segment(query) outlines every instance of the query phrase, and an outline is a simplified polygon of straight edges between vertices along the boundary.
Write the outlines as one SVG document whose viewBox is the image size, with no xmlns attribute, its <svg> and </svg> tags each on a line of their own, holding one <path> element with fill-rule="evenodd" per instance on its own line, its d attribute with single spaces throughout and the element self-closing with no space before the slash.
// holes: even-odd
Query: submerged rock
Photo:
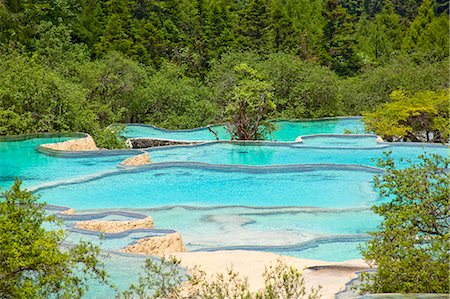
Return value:
<svg viewBox="0 0 450 299">
<path fill-rule="evenodd" d="M 65 210 L 60 213 L 60 214 L 67 215 L 74 215 L 76 214 L 76 210 L 71 208 L 66 210 Z"/>
<path fill-rule="evenodd" d="M 180 234 L 177 232 L 165 235 L 153 237 L 144 238 L 139 240 L 134 244 L 128 246 L 120 251 L 128 253 L 152 255 L 163 256 L 167 254 L 179 252 L 185 252 L 186 250 Z"/>
<path fill-rule="evenodd" d="M 40 145 L 44 148 L 52 149 L 54 150 L 69 151 L 92 151 L 99 150 L 95 142 L 91 136 L 89 136 L 80 139 L 70 140 L 62 142 L 46 144 Z"/>
<path fill-rule="evenodd" d="M 121 162 L 120 164 L 126 166 L 138 166 L 142 165 L 151 164 L 151 161 L 149 153 L 144 153 L 133 157 L 131 157 Z"/>
<path fill-rule="evenodd" d="M 147 217 L 143 219 L 129 220 L 122 221 L 110 220 L 111 221 L 103 220 L 105 221 L 99 220 L 94 220 L 78 222 L 75 223 L 75 228 L 106 233 L 117 233 L 135 229 L 144 229 L 153 228 L 154 223 L 151 217 Z"/>
</svg>

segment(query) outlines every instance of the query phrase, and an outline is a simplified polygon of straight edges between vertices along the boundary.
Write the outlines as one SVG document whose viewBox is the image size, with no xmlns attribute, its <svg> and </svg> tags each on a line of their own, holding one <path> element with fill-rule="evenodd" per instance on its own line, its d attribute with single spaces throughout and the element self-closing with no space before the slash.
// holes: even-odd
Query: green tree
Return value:
<svg viewBox="0 0 450 299">
<path fill-rule="evenodd" d="M 102 1 L 92 0 L 79 0 L 80 11 L 78 12 L 74 21 L 72 24 L 72 35 L 74 42 L 79 43 L 83 43 L 88 46 L 89 49 L 92 49 L 99 39 L 102 34 L 103 30 L 103 25 L 105 16 L 102 9 L 101 4 Z"/>
<path fill-rule="evenodd" d="M 414 63 L 409 57 L 397 57 L 392 59 L 387 63 L 381 66 L 374 68 L 369 68 L 359 75 L 354 77 L 350 77 L 340 81 L 340 91 L 343 101 L 343 112 L 349 115 L 360 115 L 363 111 L 370 112 L 375 111 L 381 104 L 391 101 L 390 95 L 394 90 L 401 89 L 411 93 L 423 90 L 429 90 L 438 91 L 449 87 L 448 74 L 448 61 L 444 60 L 431 63 L 430 62 Z"/>
<path fill-rule="evenodd" d="M 356 42 L 355 43 L 354 35 L 353 18 L 341 4 L 339 0 L 327 0 L 322 13 L 326 21 L 323 32 L 324 32 L 324 45 L 325 51 L 323 54 L 323 59 L 327 65 L 328 65 L 339 74 L 345 76 L 352 75 L 361 68 L 359 59 L 356 55 L 354 47 Z"/>
<path fill-rule="evenodd" d="M 60 229 L 48 230 L 44 227 L 59 225 L 59 221 L 54 217 L 45 213 L 44 204 L 38 203 L 38 198 L 28 191 L 20 188 L 21 182 L 16 180 L 11 189 L 4 192 L 0 198 L 0 297 L 5 298 L 81 298 L 87 289 L 87 281 L 92 278 L 104 283 L 106 282 L 106 274 L 98 258 L 100 252 L 100 248 L 89 243 L 83 242 L 68 247 L 63 245 L 66 234 Z"/>
<path fill-rule="evenodd" d="M 386 1 L 383 10 L 372 19 L 368 19 L 364 14 L 358 23 L 357 36 L 359 53 L 365 58 L 365 62 L 373 64 L 388 61 L 389 59 L 400 51 L 401 45 L 402 33 L 404 29 L 400 22 L 400 16 L 395 13 L 392 2 Z"/>
<path fill-rule="evenodd" d="M 439 92 L 429 91 L 421 91 L 414 94 L 408 94 L 403 91 L 395 91 L 391 94 L 392 102 L 381 105 L 375 112 L 363 114 L 364 116 L 363 120 L 366 126 L 366 131 L 372 131 L 389 141 L 405 140 L 412 141 L 422 141 L 447 142 L 449 137 L 450 119 L 448 104 L 449 93 L 447 89 Z"/>
<path fill-rule="evenodd" d="M 277 109 L 276 117 L 287 118 L 309 118 L 331 116 L 335 116 L 340 114 L 342 110 L 338 84 L 338 79 L 335 73 L 328 68 L 317 64 L 305 61 L 293 55 L 279 53 L 274 54 L 270 54 L 267 59 L 258 64 L 258 68 L 271 80 L 273 88 L 273 101 L 276 105 Z"/>
<path fill-rule="evenodd" d="M 130 11 L 130 6 L 128 1 L 124 0 L 110 0 L 104 2 L 104 27 L 98 41 L 94 46 L 96 55 L 102 55 L 111 51 L 118 51 L 130 55 L 134 54 L 133 49 L 135 45 L 132 34 L 132 15 Z"/>
<path fill-rule="evenodd" d="M 207 61 L 211 62 L 217 59 L 229 49 L 236 47 L 235 42 L 235 34 L 233 28 L 236 16 L 231 12 L 232 6 L 229 1 L 225 0 L 217 1 L 219 0 L 205 0 L 203 2 L 202 9 L 204 18 L 203 29 L 203 41 L 207 57 L 206 56 Z"/>
<path fill-rule="evenodd" d="M 84 67 L 88 68 L 98 67 L 98 63 L 89 63 L 85 61 L 80 65 L 75 66 L 69 63 L 60 67 L 67 70 L 53 70 L 39 62 L 17 54 L 2 55 L 3 62 L 0 66 L 0 80 L 3 84 L 0 88 L 0 134 L 19 134 L 45 132 L 86 132 L 92 135 L 100 147 L 118 146 L 123 148 L 123 142 L 109 131 L 103 129 L 113 123 L 119 121 L 123 107 L 119 107 L 117 114 L 112 110 L 110 102 L 103 102 L 95 96 L 95 92 L 90 88 L 89 84 L 95 84 L 96 80 L 83 78 L 85 74 L 79 69 Z M 79 74 L 68 79 L 64 75 L 70 72 Z M 72 81 L 90 81 L 86 86 L 79 82 Z M 109 85 L 105 83 L 105 88 Z"/>
<path fill-rule="evenodd" d="M 21 116 L 28 125 L 24 127 L 20 126 L 16 128 L 7 124 L 7 119 L 0 118 L 0 134 L 14 134 L 44 132 L 91 131 L 91 125 L 95 120 L 95 114 L 84 108 L 87 91 L 80 86 L 62 77 L 57 73 L 28 58 L 17 55 L 2 56 L 5 58 L 0 66 L 0 80 L 2 84 L 0 88 L 0 114 L 4 113 Z"/>
<path fill-rule="evenodd" d="M 374 212 L 382 216 L 383 220 L 379 227 L 379 231 L 372 233 L 373 238 L 362 251 L 364 258 L 371 264 L 377 266 L 377 271 L 372 275 L 362 275 L 361 292 L 380 293 L 449 293 L 449 281 L 450 243 L 449 218 L 450 212 L 448 200 L 450 196 L 448 167 L 450 160 L 437 155 L 429 156 L 421 156 L 421 161 L 417 164 L 413 164 L 405 169 L 398 169 L 388 154 L 385 159 L 378 162 L 378 166 L 385 168 L 385 173 L 375 178 L 375 186 L 380 190 L 380 194 L 386 197 L 388 201 L 384 203 L 373 207 Z"/>
<path fill-rule="evenodd" d="M 244 63 L 253 68 L 257 68 L 257 67 L 263 59 L 263 56 L 254 52 L 249 51 L 243 52 L 230 51 L 222 55 L 221 59 L 216 61 L 212 61 L 210 70 L 206 79 L 206 83 L 213 95 L 213 100 L 222 112 L 228 104 L 229 97 L 238 80 L 235 68 L 238 64 Z"/>
<path fill-rule="evenodd" d="M 144 66 L 136 61 L 127 58 L 121 53 L 112 51 L 106 55 L 101 59 L 83 64 L 78 67 L 80 83 L 88 90 L 87 98 L 91 103 L 95 103 L 99 118 L 98 119 L 102 127 L 106 127 L 112 123 L 120 121 L 126 123 L 139 121 L 139 115 L 142 110 L 142 106 L 148 97 L 144 91 L 147 84 L 149 75 L 153 70 Z"/>
<path fill-rule="evenodd" d="M 406 23 L 410 23 L 417 16 L 419 5 L 420 7 L 421 1 L 415 0 L 392 0 L 395 6 L 395 9 L 398 14 L 402 17 L 402 21 Z"/>
<path fill-rule="evenodd" d="M 448 16 L 444 15 L 437 17 L 435 16 L 433 8 L 433 1 L 429 0 L 424 0 L 419 8 L 417 17 L 414 20 L 409 27 L 403 40 L 402 49 L 417 60 L 423 60 L 428 61 L 433 59 L 435 60 L 439 60 L 448 56 L 449 50 L 449 23 Z"/>
<path fill-rule="evenodd" d="M 268 46 L 269 14 L 267 0 L 249 0 L 244 9 L 239 11 L 238 14 L 239 20 L 236 25 L 236 32 L 237 44 L 241 50 L 252 50 L 263 53 L 267 52 Z"/>
<path fill-rule="evenodd" d="M 211 100 L 210 92 L 206 88 L 200 80 L 188 77 L 184 74 L 184 70 L 172 63 L 164 63 L 159 71 L 150 77 L 144 93 L 146 96 L 145 101 L 141 102 L 139 119 L 165 128 L 174 129 L 180 129 L 193 128 L 210 124 L 214 120 L 218 110 Z"/>
<path fill-rule="evenodd" d="M 238 80 L 230 95 L 230 99 L 228 104 L 225 109 L 225 119 L 227 123 L 227 127 L 232 139 L 247 140 L 254 140 L 263 139 L 274 130 L 274 126 L 267 120 L 276 107 L 272 100 L 272 85 L 266 80 L 255 70 L 250 67 L 246 64 L 240 64 L 235 67 Z"/>
<path fill-rule="evenodd" d="M 285 40 L 288 41 L 281 50 L 288 53 L 296 54 L 305 59 L 311 61 L 318 61 L 320 52 L 323 50 L 324 27 L 326 23 L 326 19 L 322 14 L 324 7 L 322 0 L 286 0 L 284 1 L 280 1 L 279 6 L 286 10 L 287 18 L 284 22 L 288 22 L 292 23 L 292 36 L 288 36 L 289 31 L 285 33 L 286 35 Z"/>
<path fill-rule="evenodd" d="M 271 5 L 269 11 L 270 15 L 268 36 L 269 36 L 268 42 L 271 51 L 294 50 L 295 52 L 296 44 L 295 35 L 296 33 L 293 28 L 292 19 L 288 16 L 286 7 L 279 1 L 275 0 L 271 1 Z"/>
</svg>

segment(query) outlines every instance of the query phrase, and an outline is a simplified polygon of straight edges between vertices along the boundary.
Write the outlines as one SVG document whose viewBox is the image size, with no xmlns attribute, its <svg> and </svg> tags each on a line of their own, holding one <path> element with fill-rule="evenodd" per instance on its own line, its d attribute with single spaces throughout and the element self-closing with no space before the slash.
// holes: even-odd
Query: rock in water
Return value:
<svg viewBox="0 0 450 299">
<path fill-rule="evenodd" d="M 144 153 L 133 157 L 131 157 L 121 162 L 120 164 L 126 166 L 137 166 L 151 164 L 151 161 L 149 153 Z"/>
<path fill-rule="evenodd" d="M 130 245 L 120 251 L 129 253 L 138 254 L 152 255 L 163 256 L 172 253 L 178 252 L 182 252 L 186 251 L 185 247 L 180 234 L 177 232 L 165 235 L 153 237 L 144 238 L 139 240 L 134 244 Z"/>
<path fill-rule="evenodd" d="M 99 150 L 95 142 L 91 136 L 89 136 L 80 139 L 70 140 L 62 142 L 46 144 L 40 145 L 44 148 L 63 151 L 92 151 Z"/>
<path fill-rule="evenodd" d="M 117 233 L 129 230 L 138 229 L 144 229 L 153 228 L 154 224 L 151 217 L 146 217 L 146 218 L 134 220 L 117 221 L 113 220 L 109 221 L 92 220 L 88 221 L 84 221 L 75 223 L 75 228 L 106 233 Z"/>
</svg>

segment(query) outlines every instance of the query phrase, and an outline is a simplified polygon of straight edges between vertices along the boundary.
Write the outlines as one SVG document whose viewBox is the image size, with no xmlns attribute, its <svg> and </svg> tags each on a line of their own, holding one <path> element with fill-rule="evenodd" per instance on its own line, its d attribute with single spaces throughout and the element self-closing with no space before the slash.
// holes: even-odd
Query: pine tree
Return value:
<svg viewBox="0 0 450 299">
<path fill-rule="evenodd" d="M 248 50 L 254 50 L 258 52 L 267 52 L 267 48 L 269 17 L 267 0 L 250 0 L 243 10 L 239 14 L 239 21 L 236 28 L 237 38 L 237 44 L 241 49 Z"/>
<path fill-rule="evenodd" d="M 104 15 L 99 1 L 95 0 L 81 0 L 80 3 L 80 12 L 77 16 L 72 26 L 72 37 L 74 42 L 78 43 L 82 43 L 86 44 L 90 48 L 92 48 L 94 44 L 98 42 L 99 38 L 102 33 L 102 24 L 104 21 Z"/>
<path fill-rule="evenodd" d="M 99 40 L 94 46 L 96 55 L 101 55 L 110 51 L 118 51 L 128 55 L 132 53 L 132 47 L 134 43 L 131 34 L 132 15 L 129 8 L 129 4 L 124 0 L 109 0 L 103 3 L 103 8 L 105 16 L 103 33 Z"/>
<path fill-rule="evenodd" d="M 235 18 L 233 13 L 231 12 L 232 8 L 232 1 L 226 0 L 205 0 L 202 4 L 202 12 L 204 19 L 202 28 L 203 40 L 208 61 L 217 59 L 230 48 L 235 48 L 235 37 L 233 29 Z"/>
<path fill-rule="evenodd" d="M 402 48 L 408 55 L 412 55 L 417 60 L 441 59 L 448 56 L 449 48 L 449 21 L 447 16 L 443 15 L 437 17 L 434 15 L 433 2 L 430 0 L 424 0 L 419 8 L 417 17 L 414 20 L 407 31 L 402 44 Z"/>
<path fill-rule="evenodd" d="M 372 63 L 380 63 L 386 61 L 400 50 L 403 27 L 400 22 L 400 16 L 395 13 L 393 3 L 387 0 L 381 13 L 377 14 L 373 19 L 369 19 L 365 13 L 363 15 L 358 23 L 358 32 L 357 36 L 358 42 L 358 47 L 362 55 Z"/>
<path fill-rule="evenodd" d="M 318 55 L 317 53 L 321 51 L 323 40 L 323 30 L 326 21 L 322 13 L 323 9 L 323 0 L 287 0 L 287 4 L 288 14 L 293 23 L 294 30 L 299 37 L 300 41 L 301 54 L 303 58 L 315 60 Z"/>
<path fill-rule="evenodd" d="M 354 48 L 355 42 L 354 35 L 354 29 L 352 25 L 353 19 L 348 13 L 346 9 L 341 5 L 339 0 L 327 0 L 323 11 L 323 15 L 326 20 L 326 23 L 324 27 L 324 47 L 326 51 L 323 56 L 323 61 L 339 74 L 345 76 L 354 74 L 360 67 L 360 63 L 359 59 L 356 55 Z"/>
<path fill-rule="evenodd" d="M 298 47 L 297 34 L 293 27 L 292 19 L 288 16 L 285 4 L 285 1 L 275 0 L 271 2 L 270 11 L 269 28 L 268 33 L 269 39 L 269 43 L 272 52 L 282 51 L 291 52 L 298 52 Z"/>
</svg>

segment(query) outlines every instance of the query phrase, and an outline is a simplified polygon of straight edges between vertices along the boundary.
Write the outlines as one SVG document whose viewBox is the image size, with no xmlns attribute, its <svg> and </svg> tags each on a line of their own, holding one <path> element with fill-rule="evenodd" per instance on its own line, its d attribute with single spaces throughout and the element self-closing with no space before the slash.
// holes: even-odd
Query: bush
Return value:
<svg viewBox="0 0 450 299">
<path fill-rule="evenodd" d="M 431 90 L 435 91 L 444 89 L 449 87 L 448 76 L 448 59 L 433 63 L 416 64 L 407 58 L 399 57 L 391 61 L 383 66 L 371 69 L 367 69 L 360 75 L 346 79 L 340 80 L 340 91 L 343 101 L 343 112 L 348 115 L 360 115 L 363 111 L 370 112 L 374 111 L 382 104 L 391 101 L 389 95 L 395 90 L 401 89 L 412 93 L 424 90 Z"/>
<path fill-rule="evenodd" d="M 382 216 L 383 220 L 379 227 L 379 231 L 371 233 L 373 237 L 362 250 L 363 257 L 368 263 L 377 267 L 377 271 L 372 275 L 362 274 L 361 292 L 380 293 L 449 293 L 449 281 L 450 243 L 449 218 L 450 212 L 449 205 L 450 191 L 448 187 L 449 175 L 448 171 L 450 160 L 437 155 L 427 156 L 421 156 L 421 161 L 405 169 L 398 169 L 388 153 L 386 159 L 378 161 L 378 166 L 385 169 L 385 174 L 376 177 L 375 186 L 380 190 L 380 194 L 391 200 L 385 203 L 373 207 L 374 212 Z"/>
<path fill-rule="evenodd" d="M 81 298 L 87 289 L 87 281 L 91 278 L 98 280 L 102 283 L 106 283 L 106 274 L 98 258 L 100 249 L 88 242 L 81 242 L 71 247 L 62 247 L 67 235 L 60 229 L 48 230 L 44 227 L 53 226 L 59 227 L 60 222 L 53 216 L 48 216 L 44 210 L 44 204 L 38 203 L 38 198 L 26 190 L 21 190 L 21 181 L 16 181 L 11 189 L 0 195 L 0 298 Z"/>
<path fill-rule="evenodd" d="M 126 138 L 121 136 L 125 128 L 125 125 L 115 125 L 104 129 L 100 129 L 92 133 L 92 134 L 97 146 L 100 148 L 113 149 L 122 149 L 127 147 L 126 143 Z"/>
<path fill-rule="evenodd" d="M 238 273 L 231 269 L 228 269 L 226 274 L 217 274 L 211 278 L 207 277 L 206 273 L 197 267 L 189 269 L 190 275 L 180 269 L 180 261 L 173 257 L 168 259 L 164 258 L 159 262 L 149 259 L 146 262 L 143 274 L 139 274 L 138 284 L 132 284 L 128 290 L 118 296 L 126 299 L 138 297 L 142 299 L 161 299 L 165 298 L 178 299 L 297 299 L 304 298 L 306 291 L 303 278 L 300 272 L 295 268 L 289 266 L 280 259 L 277 260 L 276 264 L 267 267 L 263 275 L 265 285 L 263 289 L 255 293 L 251 293 L 247 279 L 240 277 Z M 320 298 L 319 290 L 311 289 L 309 299 Z"/>
<path fill-rule="evenodd" d="M 302 60 L 295 56 L 282 53 L 270 54 L 267 59 L 261 62 L 259 68 L 264 75 L 271 80 L 273 87 L 273 94 L 274 102 L 277 107 L 277 117 L 284 118 L 317 118 L 341 115 L 342 111 L 341 102 L 338 86 L 338 77 L 329 68 L 313 63 Z"/>
<path fill-rule="evenodd" d="M 214 121 L 216 117 L 217 108 L 211 101 L 210 93 L 200 80 L 190 78 L 185 76 L 182 69 L 173 64 L 165 63 L 160 70 L 151 77 L 145 90 L 147 97 L 146 101 L 142 106 L 142 119 L 149 123 L 162 127 L 170 129 L 183 129 L 194 128 L 207 125 Z"/>
<path fill-rule="evenodd" d="M 232 53 L 224 55 L 221 60 L 213 64 L 208 77 L 208 85 L 212 89 L 215 101 L 223 111 L 228 104 L 227 97 L 232 91 L 238 82 L 238 75 L 235 70 L 236 65 L 244 63 L 257 71 L 271 82 L 273 89 L 273 101 L 277 107 L 274 117 L 283 118 L 308 118 L 341 115 L 341 99 L 339 92 L 338 77 L 329 68 L 313 63 L 302 60 L 296 56 L 290 54 L 280 53 L 271 54 L 266 57 L 252 52 Z"/>
<path fill-rule="evenodd" d="M 366 126 L 366 130 L 374 132 L 389 141 L 396 141 L 400 140 L 413 141 L 420 141 L 447 142 L 450 134 L 450 118 L 448 106 L 448 102 L 449 94 L 448 90 L 444 90 L 436 92 L 432 91 L 421 91 L 414 94 L 409 94 L 401 91 L 395 91 L 390 95 L 392 102 L 386 103 L 377 108 L 375 112 L 362 114 L 364 115 L 363 120 Z"/>
</svg>

